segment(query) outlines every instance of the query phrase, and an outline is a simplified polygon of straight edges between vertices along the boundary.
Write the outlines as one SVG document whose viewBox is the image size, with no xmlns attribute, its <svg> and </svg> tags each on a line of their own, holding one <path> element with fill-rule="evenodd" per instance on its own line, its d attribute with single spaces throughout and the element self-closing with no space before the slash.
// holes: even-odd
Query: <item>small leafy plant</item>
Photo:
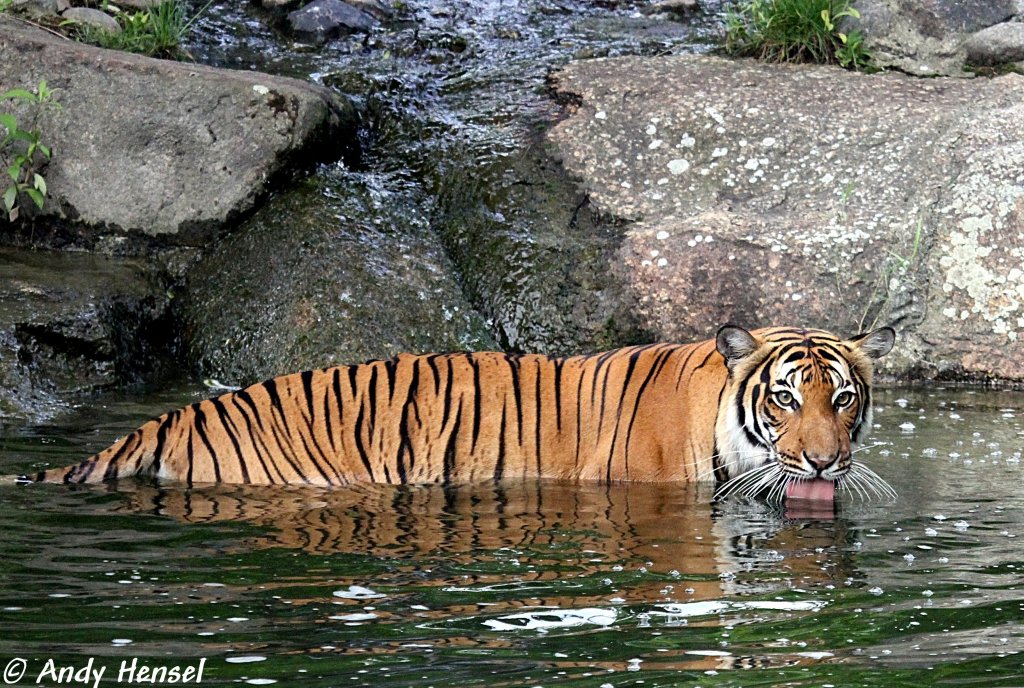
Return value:
<svg viewBox="0 0 1024 688">
<path fill-rule="evenodd" d="M 839 26 L 843 19 L 859 19 L 859 12 L 851 6 L 850 0 L 740 0 L 726 13 L 726 35 L 725 50 L 730 54 L 756 57 L 767 62 L 812 62 L 826 64 L 837 64 L 850 69 L 865 70 L 870 68 L 870 56 L 863 45 L 863 38 L 857 30 L 843 32 Z"/>
<path fill-rule="evenodd" d="M 142 54 L 159 58 L 180 59 L 190 57 L 182 46 L 193 25 L 215 0 L 209 0 L 190 18 L 186 15 L 185 4 L 180 0 L 166 0 L 156 6 L 144 11 L 126 11 L 108 2 L 103 2 L 103 8 L 112 14 L 121 26 L 121 32 L 111 32 L 85 25 L 72 25 L 73 31 L 81 41 L 106 48 Z"/>
<path fill-rule="evenodd" d="M 30 123 L 24 126 L 12 112 L 0 112 L 0 126 L 4 133 L 0 146 L 0 155 L 5 171 L 2 200 L 9 221 L 14 222 L 19 216 L 19 199 L 26 195 L 39 209 L 43 209 L 47 187 L 42 172 L 52 155 L 50 147 L 43 143 L 41 133 L 37 126 L 38 118 L 45 107 L 59 108 L 52 91 L 43 79 L 34 93 L 17 87 L 0 94 L 0 103 L 6 101 L 27 105 L 31 112 Z"/>
<path fill-rule="evenodd" d="M 189 24 L 183 6 L 174 0 L 168 0 L 148 10 L 142 11 L 125 11 L 113 5 L 106 6 L 121 26 L 121 32 L 113 32 L 86 25 L 75 26 L 78 38 L 84 42 L 106 48 L 158 57 L 176 58 L 182 54 L 181 46 Z"/>
</svg>

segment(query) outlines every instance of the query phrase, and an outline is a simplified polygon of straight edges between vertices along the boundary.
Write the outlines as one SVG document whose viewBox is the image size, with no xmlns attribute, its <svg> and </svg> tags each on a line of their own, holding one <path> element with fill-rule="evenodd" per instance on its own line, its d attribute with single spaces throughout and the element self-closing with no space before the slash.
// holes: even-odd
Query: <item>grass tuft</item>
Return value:
<svg viewBox="0 0 1024 688">
<path fill-rule="evenodd" d="M 870 56 L 864 47 L 862 35 L 856 29 L 845 33 L 838 25 L 844 20 L 859 19 L 859 12 L 851 6 L 851 0 L 740 0 L 726 13 L 726 52 L 733 55 L 752 56 L 767 62 L 811 62 L 825 64 L 837 64 L 849 69 L 870 70 Z"/>
</svg>

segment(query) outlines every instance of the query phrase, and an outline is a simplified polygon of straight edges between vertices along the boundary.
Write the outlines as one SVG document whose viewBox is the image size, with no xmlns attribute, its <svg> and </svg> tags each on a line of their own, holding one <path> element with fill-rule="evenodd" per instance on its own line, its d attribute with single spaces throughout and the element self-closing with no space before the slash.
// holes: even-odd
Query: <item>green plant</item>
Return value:
<svg viewBox="0 0 1024 688">
<path fill-rule="evenodd" d="M 30 124 L 23 126 L 14 113 L 0 111 L 0 125 L 6 133 L 0 143 L 0 155 L 9 181 L 4 189 L 2 199 L 4 208 L 11 223 L 19 217 L 18 201 L 22 195 L 27 196 L 39 209 L 43 208 L 47 189 L 45 178 L 41 172 L 51 157 L 51 149 L 42 142 L 41 133 L 37 126 L 38 119 L 44 108 L 51 107 L 59 108 L 52 90 L 48 88 L 46 82 L 42 79 L 34 93 L 20 88 L 11 89 L 0 95 L 0 102 L 4 101 L 23 104 L 31 110 Z"/>
<path fill-rule="evenodd" d="M 73 25 L 79 40 L 106 48 L 158 57 L 177 59 L 188 56 L 182 45 L 188 33 L 197 19 L 209 8 L 214 0 L 210 0 L 189 19 L 186 14 L 184 4 L 177 0 L 167 0 L 146 11 L 125 11 L 112 4 L 104 3 L 104 9 L 111 12 L 122 28 L 121 32 L 111 32 L 85 25 Z"/>
<path fill-rule="evenodd" d="M 888 258 L 884 263 L 878 273 L 867 301 L 867 304 L 859 320 L 859 331 L 864 332 L 875 328 L 879 323 L 879 319 L 886 311 L 892 301 L 893 295 L 903 289 L 913 267 L 921 252 L 924 228 L 924 219 L 919 215 L 913 238 L 906 254 L 890 249 L 885 249 Z"/>
<path fill-rule="evenodd" d="M 840 65 L 847 68 L 863 70 L 870 68 L 870 56 L 864 47 L 862 34 L 855 30 L 844 33 L 837 24 L 844 19 L 859 19 L 859 12 L 851 6 L 850 0 L 740 0 L 727 11 L 725 49 L 729 54 L 753 56 L 768 62 L 811 62 Z"/>
</svg>

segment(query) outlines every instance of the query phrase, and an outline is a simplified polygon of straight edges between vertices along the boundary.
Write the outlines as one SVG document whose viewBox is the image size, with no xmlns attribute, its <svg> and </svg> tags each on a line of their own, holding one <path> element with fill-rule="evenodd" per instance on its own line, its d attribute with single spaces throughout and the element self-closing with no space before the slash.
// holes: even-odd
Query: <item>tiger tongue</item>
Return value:
<svg viewBox="0 0 1024 688">
<path fill-rule="evenodd" d="M 809 480 L 794 480 L 788 483 L 786 490 L 786 496 L 788 500 L 809 500 L 833 502 L 835 493 L 835 485 L 834 481 L 817 478 Z"/>
</svg>

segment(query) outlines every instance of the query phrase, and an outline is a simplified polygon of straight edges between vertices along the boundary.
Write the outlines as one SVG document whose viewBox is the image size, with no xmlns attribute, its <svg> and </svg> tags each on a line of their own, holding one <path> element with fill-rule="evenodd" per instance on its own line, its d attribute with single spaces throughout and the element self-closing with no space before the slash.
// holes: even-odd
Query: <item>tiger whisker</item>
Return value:
<svg viewBox="0 0 1024 688">
<path fill-rule="evenodd" d="M 761 466 L 739 475 L 724 482 L 719 486 L 716 492 L 716 499 L 723 499 L 731 495 L 745 483 L 756 478 L 760 473 L 769 468 L 769 466 Z"/>
<path fill-rule="evenodd" d="M 863 463 L 855 462 L 851 467 L 851 472 L 863 481 L 864 485 L 874 491 L 879 497 L 894 500 L 898 498 L 897 492 L 884 479 Z"/>
</svg>

